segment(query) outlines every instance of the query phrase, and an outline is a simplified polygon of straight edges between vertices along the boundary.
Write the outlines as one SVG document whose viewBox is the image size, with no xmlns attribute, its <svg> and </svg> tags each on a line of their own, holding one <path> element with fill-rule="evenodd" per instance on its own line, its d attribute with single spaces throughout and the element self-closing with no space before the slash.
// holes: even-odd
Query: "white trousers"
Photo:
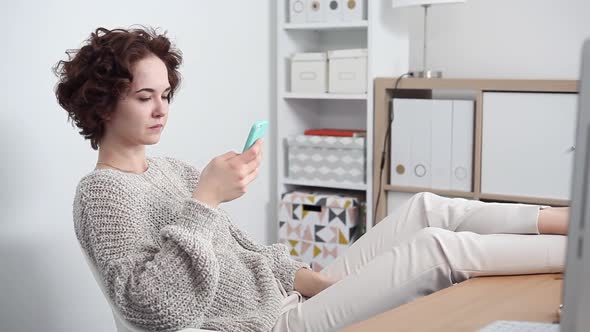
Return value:
<svg viewBox="0 0 590 332">
<path fill-rule="evenodd" d="M 396 216 L 386 217 L 358 240 L 341 256 L 319 273 L 340 280 L 335 284 L 305 301 L 295 291 L 284 300 L 282 313 L 272 331 L 278 332 L 293 331 L 320 332 L 334 331 L 363 320 L 423 296 L 476 276 L 527 274 L 560 272 L 564 271 L 566 236 L 556 235 L 538 235 L 537 223 L 540 207 L 535 205 L 496 203 L 488 203 L 458 198 L 449 199 L 429 193 L 421 193 L 415 195 L 401 206 Z"/>
</svg>

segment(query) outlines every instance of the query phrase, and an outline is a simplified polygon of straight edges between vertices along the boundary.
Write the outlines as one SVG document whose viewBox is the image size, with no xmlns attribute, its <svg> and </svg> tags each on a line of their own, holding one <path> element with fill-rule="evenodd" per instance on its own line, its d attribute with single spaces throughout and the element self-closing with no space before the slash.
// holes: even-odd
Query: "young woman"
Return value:
<svg viewBox="0 0 590 332">
<path fill-rule="evenodd" d="M 486 203 L 461 199 L 449 199 L 426 193 L 417 194 L 402 207 L 396 217 L 385 218 L 354 244 L 345 254 L 319 273 L 310 271 L 307 265 L 290 259 L 286 245 L 260 245 L 233 224 L 231 218 L 219 205 L 242 196 L 248 186 L 257 176 L 261 158 L 262 140 L 242 154 L 228 152 L 213 159 L 202 171 L 174 158 L 153 158 L 146 156 L 145 146 L 158 143 L 168 120 L 169 105 L 180 82 L 181 55 L 164 35 L 148 29 L 110 30 L 98 28 L 81 49 L 68 52 L 69 58 L 58 63 L 55 69 L 59 79 L 56 91 L 58 102 L 98 154 L 96 168 L 80 180 L 74 200 L 73 213 L 76 237 L 99 271 L 111 299 L 128 322 L 149 330 L 171 332 L 188 326 L 224 331 L 332 331 L 477 275 L 559 272 L 563 270 L 567 227 L 567 209 L 546 208 L 531 205 Z"/>
</svg>

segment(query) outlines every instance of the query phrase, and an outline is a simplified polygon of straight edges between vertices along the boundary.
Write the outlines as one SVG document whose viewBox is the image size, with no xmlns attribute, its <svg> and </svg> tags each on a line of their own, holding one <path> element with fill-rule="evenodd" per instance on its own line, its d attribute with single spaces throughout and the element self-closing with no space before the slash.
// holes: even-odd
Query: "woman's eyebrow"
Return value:
<svg viewBox="0 0 590 332">
<path fill-rule="evenodd" d="M 144 88 L 140 89 L 134 92 L 137 93 L 144 91 L 152 93 L 155 92 L 155 89 L 149 88 Z M 171 90 L 171 87 L 169 87 L 165 89 L 164 92 L 167 92 Z"/>
</svg>

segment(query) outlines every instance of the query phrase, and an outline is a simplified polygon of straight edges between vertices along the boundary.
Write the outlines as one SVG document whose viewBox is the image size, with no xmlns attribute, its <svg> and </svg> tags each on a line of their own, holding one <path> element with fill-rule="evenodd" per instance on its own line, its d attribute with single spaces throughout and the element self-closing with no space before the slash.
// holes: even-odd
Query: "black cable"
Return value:
<svg viewBox="0 0 590 332">
<path fill-rule="evenodd" d="M 385 135 L 381 157 L 380 167 L 379 184 L 378 194 L 375 207 L 373 218 L 373 225 L 377 224 L 376 223 L 376 215 L 378 210 L 380 197 L 381 196 L 382 182 L 383 173 L 385 162 L 385 154 L 387 150 L 389 142 L 389 138 L 391 134 L 391 129 L 394 119 L 394 115 L 393 102 L 391 102 L 390 117 L 391 118 Z M 409 72 L 407 72 L 397 78 L 396 82 L 395 82 L 393 90 L 397 90 L 400 82 L 404 77 L 413 75 Z"/>
</svg>

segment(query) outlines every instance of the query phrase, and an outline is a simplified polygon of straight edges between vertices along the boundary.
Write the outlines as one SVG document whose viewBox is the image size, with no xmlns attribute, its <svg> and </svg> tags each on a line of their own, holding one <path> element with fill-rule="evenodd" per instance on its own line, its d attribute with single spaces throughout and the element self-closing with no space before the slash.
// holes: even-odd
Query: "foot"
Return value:
<svg viewBox="0 0 590 332">
<path fill-rule="evenodd" d="M 551 207 L 540 210 L 538 220 L 538 228 L 540 234 L 550 234 L 567 235 L 568 230 L 569 218 L 569 207 Z"/>
</svg>

